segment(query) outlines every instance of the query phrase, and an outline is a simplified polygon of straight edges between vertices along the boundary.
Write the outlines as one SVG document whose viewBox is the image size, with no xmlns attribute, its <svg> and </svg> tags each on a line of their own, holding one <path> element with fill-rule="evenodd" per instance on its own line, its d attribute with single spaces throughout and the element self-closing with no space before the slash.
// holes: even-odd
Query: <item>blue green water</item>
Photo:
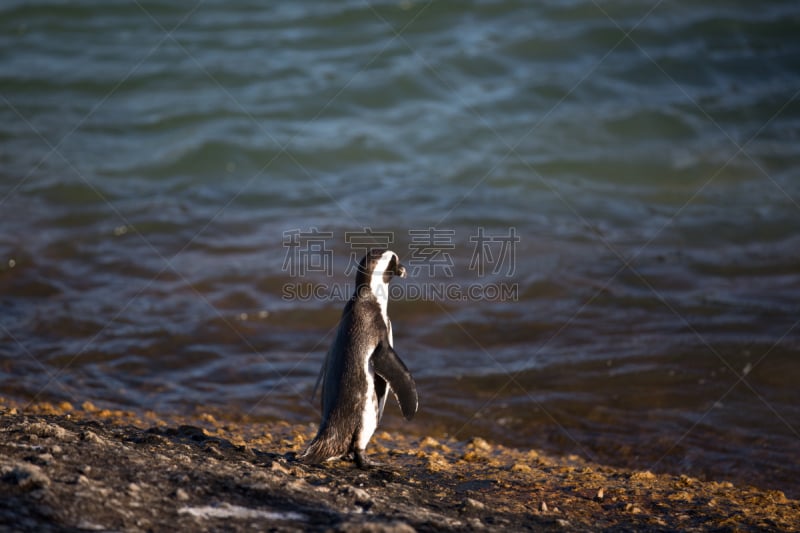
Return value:
<svg viewBox="0 0 800 533">
<path fill-rule="evenodd" d="M 800 4 L 793 1 L 742 2 L 512 1 L 456 2 L 297 2 L 271 6 L 262 2 L 4 1 L 0 7 L 0 379 L 2 395 L 23 400 L 62 400 L 177 413 L 213 409 L 255 417 L 315 423 L 319 414 L 308 398 L 344 302 L 325 290 L 301 299 L 300 287 L 345 287 L 352 245 L 347 235 L 367 228 L 392 234 L 391 248 L 419 268 L 390 305 L 396 348 L 418 380 L 422 410 L 410 425 L 391 407 L 383 424 L 392 431 L 485 436 L 511 445 L 541 447 L 609 463 L 759 484 L 799 495 L 800 368 Z M 481 277 L 472 265 L 479 228 L 493 236 L 520 236 L 502 269 Z M 291 270 L 291 232 L 322 232 L 324 269 Z M 411 289 L 441 286 L 515 287 L 509 297 L 437 293 L 431 298 L 408 297 Z M 440 239 L 423 250 L 419 237 L 433 227 Z"/>
</svg>

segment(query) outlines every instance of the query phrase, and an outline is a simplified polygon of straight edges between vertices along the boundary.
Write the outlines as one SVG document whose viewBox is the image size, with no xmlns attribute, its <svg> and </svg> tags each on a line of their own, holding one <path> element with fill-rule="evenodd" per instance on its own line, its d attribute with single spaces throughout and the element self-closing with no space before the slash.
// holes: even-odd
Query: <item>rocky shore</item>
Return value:
<svg viewBox="0 0 800 533">
<path fill-rule="evenodd" d="M 87 401 L 83 406 L 39 404 L 25 408 L 0 399 L 0 529 L 18 531 L 96 530 L 101 531 L 208 531 L 212 530 L 339 531 L 556 530 L 571 531 L 626 530 L 649 531 L 795 531 L 800 529 L 800 501 L 787 499 L 782 492 L 693 479 L 685 476 L 658 475 L 591 464 L 577 457 L 554 457 L 531 450 L 508 449 L 476 438 L 466 442 L 377 433 L 369 456 L 385 465 L 365 471 L 344 460 L 320 466 L 305 466 L 294 459 L 314 432 L 315 427 L 221 421 L 211 415 L 182 419 L 99 409 Z"/>
</svg>

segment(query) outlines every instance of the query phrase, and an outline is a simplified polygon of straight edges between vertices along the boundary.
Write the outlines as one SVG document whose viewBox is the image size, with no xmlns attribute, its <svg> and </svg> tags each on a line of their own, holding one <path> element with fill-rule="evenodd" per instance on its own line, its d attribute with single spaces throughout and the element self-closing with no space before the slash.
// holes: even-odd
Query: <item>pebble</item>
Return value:
<svg viewBox="0 0 800 533">
<path fill-rule="evenodd" d="M 365 489 L 349 486 L 345 489 L 347 493 L 354 498 L 356 504 L 362 505 L 370 505 L 373 503 L 373 499 Z"/>
<path fill-rule="evenodd" d="M 601 488 L 597 491 L 595 498 L 596 501 L 603 501 L 604 497 L 604 490 L 605 489 Z"/>
<path fill-rule="evenodd" d="M 90 430 L 86 430 L 80 434 L 81 440 L 88 442 L 98 443 L 102 443 L 102 439 L 96 434 Z"/>
<path fill-rule="evenodd" d="M 277 472 L 282 474 L 285 475 L 289 475 L 290 471 L 285 467 L 275 460 L 270 467 L 273 472 Z"/>
<path fill-rule="evenodd" d="M 477 518 L 471 518 L 467 520 L 467 521 L 470 527 L 474 529 L 484 529 L 485 527 L 481 520 Z"/>
<path fill-rule="evenodd" d="M 530 473 L 532 472 L 532 468 L 526 464 L 522 463 L 514 463 L 511 468 L 512 473 L 513 472 L 526 473 Z"/>
<path fill-rule="evenodd" d="M 189 496 L 187 492 L 183 489 L 181 488 L 177 488 L 175 492 L 175 498 L 179 501 L 187 501 L 189 500 Z"/>
<path fill-rule="evenodd" d="M 46 465 L 52 462 L 54 458 L 52 454 L 48 453 L 43 453 L 38 456 L 37 460 L 42 462 L 41 463 Z"/>
<path fill-rule="evenodd" d="M 468 443 L 467 448 L 469 449 L 483 451 L 491 451 L 491 445 L 484 439 L 479 437 L 475 437 Z"/>
<path fill-rule="evenodd" d="M 426 436 L 420 443 L 420 447 L 439 447 L 440 445 L 438 441 L 429 436 Z"/>
<path fill-rule="evenodd" d="M 360 522 L 349 522 L 340 525 L 337 529 L 345 533 L 351 532 L 368 533 L 414 533 L 415 529 L 408 524 L 398 521 L 394 521 L 389 523 L 379 522 L 370 522 L 366 523 Z"/>
<path fill-rule="evenodd" d="M 627 503 L 629 504 L 626 504 L 625 510 L 634 514 L 638 514 L 642 512 L 642 510 L 638 507 L 631 503 Z"/>
<path fill-rule="evenodd" d="M 289 482 L 284 485 L 287 489 L 298 492 L 307 492 L 309 485 L 304 479 L 295 479 Z"/>
<path fill-rule="evenodd" d="M 545 501 L 542 501 L 540 505 L 540 511 L 542 512 L 546 512 L 548 511 L 548 507 Z"/>
<path fill-rule="evenodd" d="M 215 445 L 209 444 L 204 449 L 205 452 L 214 457 L 218 459 L 220 459 L 224 458 L 224 455 Z"/>
<path fill-rule="evenodd" d="M 472 498 L 466 498 L 463 504 L 464 510 L 470 510 L 481 511 L 485 509 L 485 504 L 479 501 Z"/>
</svg>

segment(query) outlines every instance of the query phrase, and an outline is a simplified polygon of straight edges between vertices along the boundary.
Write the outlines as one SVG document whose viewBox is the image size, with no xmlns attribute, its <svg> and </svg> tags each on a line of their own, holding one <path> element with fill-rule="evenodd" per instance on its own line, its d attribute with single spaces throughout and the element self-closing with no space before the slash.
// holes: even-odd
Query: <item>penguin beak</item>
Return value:
<svg viewBox="0 0 800 533">
<path fill-rule="evenodd" d="M 407 270 L 406 267 L 401 264 L 398 264 L 396 270 L 396 275 L 397 275 L 401 278 L 406 278 L 407 274 Z"/>
</svg>

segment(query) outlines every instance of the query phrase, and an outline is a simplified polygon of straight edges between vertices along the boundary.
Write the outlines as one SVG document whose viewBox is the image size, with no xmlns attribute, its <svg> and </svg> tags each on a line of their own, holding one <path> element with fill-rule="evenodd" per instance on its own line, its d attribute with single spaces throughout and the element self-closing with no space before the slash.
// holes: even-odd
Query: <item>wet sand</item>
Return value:
<svg viewBox="0 0 800 533">
<path fill-rule="evenodd" d="M 41 404 L 26 407 L 0 399 L 0 526 L 20 531 L 105 530 L 148 531 L 192 530 L 362 531 L 517 530 L 651 530 L 789 531 L 800 529 L 800 501 L 787 499 L 782 492 L 734 485 L 728 482 L 704 482 L 693 478 L 615 468 L 590 463 L 574 456 L 556 457 L 538 451 L 506 448 L 477 438 L 466 441 L 412 437 L 377 431 L 369 455 L 384 466 L 362 471 L 344 459 L 321 466 L 305 466 L 294 459 L 315 432 L 313 425 L 293 426 L 287 423 L 256 424 L 241 420 L 229 421 L 207 414 L 186 418 L 97 409 L 90 401 L 81 406 Z"/>
</svg>

